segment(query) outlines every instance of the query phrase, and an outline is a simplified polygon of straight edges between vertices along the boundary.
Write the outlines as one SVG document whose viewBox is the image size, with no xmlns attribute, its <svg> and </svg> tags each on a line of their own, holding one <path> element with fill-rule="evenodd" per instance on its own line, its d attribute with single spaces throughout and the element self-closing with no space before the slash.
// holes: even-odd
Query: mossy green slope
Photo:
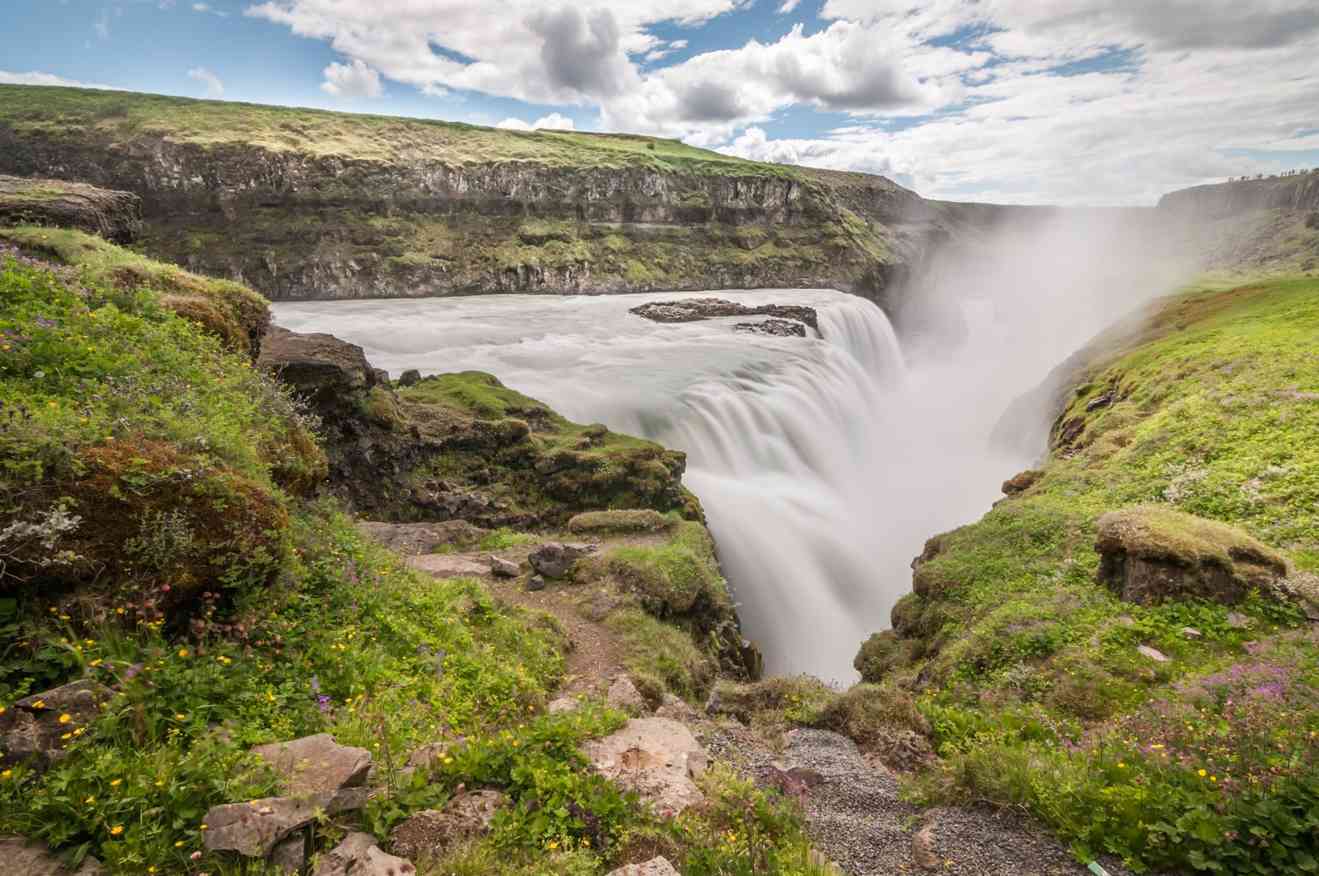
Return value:
<svg viewBox="0 0 1319 876">
<path fill-rule="evenodd" d="M 1112 851 L 1138 866 L 1238 872 L 1303 872 L 1314 868 L 1319 814 L 1319 646 L 1300 606 L 1260 594 L 1236 606 L 1179 599 L 1149 606 L 1124 603 L 1097 581 L 1096 523 L 1104 514 L 1151 504 L 1217 522 L 1193 523 L 1168 511 L 1138 512 L 1162 524 L 1141 529 L 1145 536 L 1171 535 L 1168 551 L 1213 558 L 1243 548 L 1288 556 L 1303 588 L 1319 560 L 1319 280 L 1295 279 L 1193 291 L 1164 303 L 1142 333 L 1088 350 L 1041 475 L 1029 489 L 999 504 L 979 522 L 933 539 L 915 575 L 914 591 L 893 609 L 894 631 L 871 637 L 856 659 L 865 678 L 915 685 L 945 762 L 940 779 L 926 777 L 925 790 L 938 796 L 963 793 L 1029 807 L 1075 844 L 1083 856 Z M 1161 662 L 1137 651 L 1149 646 L 1168 658 Z"/>
</svg>

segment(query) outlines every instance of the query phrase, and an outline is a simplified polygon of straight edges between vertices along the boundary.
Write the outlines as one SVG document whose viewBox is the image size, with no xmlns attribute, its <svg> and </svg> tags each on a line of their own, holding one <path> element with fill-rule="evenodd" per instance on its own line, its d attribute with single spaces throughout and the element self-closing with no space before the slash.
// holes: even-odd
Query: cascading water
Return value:
<svg viewBox="0 0 1319 876">
<path fill-rule="evenodd" d="M 639 303 L 683 296 L 557 297 L 516 295 L 414 300 L 295 303 L 276 304 L 276 321 L 295 331 L 326 331 L 362 345 L 373 363 L 396 374 L 409 367 L 429 372 L 482 369 L 578 421 L 595 421 L 684 450 L 690 455 L 687 482 L 705 506 L 747 633 L 762 645 L 771 673 L 808 673 L 841 683 L 854 677 L 850 663 L 864 637 L 887 626 L 891 604 L 910 588 L 907 564 L 929 534 L 971 518 L 989 504 L 1007 462 L 985 477 L 982 453 L 969 454 L 962 430 L 945 431 L 942 417 L 914 416 L 928 387 L 906 368 L 895 332 L 881 310 L 864 300 L 826 289 L 718 293 L 720 297 L 746 302 L 789 301 L 817 308 L 822 336 L 802 339 L 736 333 L 729 319 L 674 325 L 653 323 L 627 312 Z"/>
</svg>

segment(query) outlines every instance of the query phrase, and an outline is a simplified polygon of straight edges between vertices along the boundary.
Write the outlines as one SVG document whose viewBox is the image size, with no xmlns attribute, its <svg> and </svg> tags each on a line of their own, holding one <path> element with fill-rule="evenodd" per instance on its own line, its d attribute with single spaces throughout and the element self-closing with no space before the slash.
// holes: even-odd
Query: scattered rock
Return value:
<svg viewBox="0 0 1319 876">
<path fill-rule="evenodd" d="M 531 566 L 539 573 L 547 578 L 559 579 L 567 576 L 576 561 L 599 550 L 596 544 L 547 542 L 538 546 L 528 557 Z"/>
<path fill-rule="evenodd" d="M 707 297 L 661 302 L 651 302 L 629 309 L 631 313 L 656 322 L 667 323 L 695 322 L 713 318 L 736 316 L 767 316 L 796 321 L 818 330 L 818 320 L 816 311 L 808 306 L 770 304 L 753 307 L 718 298 Z"/>
<path fill-rule="evenodd" d="M 1146 645 L 1141 645 L 1136 648 L 1140 654 L 1156 662 L 1163 663 L 1168 662 L 1170 658 L 1158 650 Z"/>
<path fill-rule="evenodd" d="M 75 870 L 70 869 L 41 842 L 17 836 L 0 836 L 0 857 L 5 872 L 19 876 L 100 876 L 104 871 L 96 858 L 85 858 L 80 866 Z"/>
<path fill-rule="evenodd" d="M 369 364 L 361 347 L 322 333 L 298 334 L 278 326 L 271 326 L 262 340 L 258 363 L 264 369 L 274 373 L 297 392 L 317 405 L 331 409 L 378 383 L 375 369 Z"/>
<path fill-rule="evenodd" d="M 428 554 L 408 558 L 407 562 L 410 567 L 427 573 L 437 578 L 482 577 L 491 573 L 491 566 L 487 563 L 483 563 L 461 556 L 449 554 Z"/>
<path fill-rule="evenodd" d="M 525 584 L 525 589 L 530 592 L 535 592 L 544 590 L 546 586 L 544 578 L 540 575 L 532 575 Z"/>
<path fill-rule="evenodd" d="M 1250 617 L 1242 613 L 1233 611 L 1228 613 L 1227 618 L 1227 624 L 1230 628 L 1240 630 L 1249 628 L 1252 624 Z"/>
<path fill-rule="evenodd" d="M 306 860 L 307 842 L 306 831 L 300 831 L 279 842 L 272 851 L 268 859 L 270 864 L 290 876 L 301 872 Z"/>
<path fill-rule="evenodd" d="M 640 864 L 629 864 L 609 872 L 606 876 L 679 876 L 679 872 L 673 867 L 667 859 L 662 856 L 658 856 Z"/>
<path fill-rule="evenodd" d="M 704 799 L 692 779 L 704 771 L 709 763 L 706 752 L 685 725 L 669 719 L 653 717 L 630 720 L 622 729 L 605 738 L 586 742 L 583 746 L 583 753 L 597 771 L 626 789 L 636 791 L 642 799 L 653 804 L 662 817 L 675 815 Z"/>
<path fill-rule="evenodd" d="M 258 746 L 252 749 L 253 753 L 264 761 L 279 775 L 284 793 L 295 796 L 337 791 L 343 788 L 364 785 L 372 763 L 372 755 L 365 749 L 340 745 L 328 734 L 317 734 L 291 741 Z"/>
<path fill-rule="evenodd" d="M 570 696 L 560 696 L 549 703 L 546 711 L 550 714 L 557 714 L 569 712 L 578 708 L 581 704 L 577 698 Z"/>
<path fill-rule="evenodd" d="M 634 716 L 640 715 L 648 711 L 647 703 L 628 676 L 620 674 L 612 683 L 608 689 L 606 696 L 606 701 L 608 705 Z"/>
<path fill-rule="evenodd" d="M 1043 473 L 1037 470 L 1027 470 L 1017 474 L 1002 483 L 1001 490 L 1005 495 L 1015 495 L 1028 489 L 1037 482 Z"/>
<path fill-rule="evenodd" d="M 335 849 L 323 856 L 312 876 L 407 876 L 416 872 L 416 868 L 410 861 L 385 853 L 376 845 L 375 840 L 370 834 L 355 832 L 348 835 Z"/>
<path fill-rule="evenodd" d="M 803 768 L 784 769 L 783 764 L 775 763 L 764 768 L 758 776 L 760 783 L 764 786 L 775 790 L 804 806 L 810 790 L 824 781 L 818 772 Z"/>
<path fill-rule="evenodd" d="M 937 853 L 933 824 L 927 824 L 912 836 L 912 856 L 915 863 L 923 869 L 930 870 L 940 869 L 942 862 Z"/>
<path fill-rule="evenodd" d="M 496 577 L 503 578 L 516 578 L 520 573 L 520 566 L 515 562 L 495 556 L 489 556 L 490 573 Z"/>
<path fill-rule="evenodd" d="M 390 837 L 390 848 L 397 853 L 413 859 L 431 859 L 441 856 L 451 844 L 480 837 L 489 833 L 495 814 L 508 800 L 502 793 L 490 790 L 461 793 L 452 798 L 441 810 L 424 810 L 413 815 L 396 827 Z"/>
<path fill-rule="evenodd" d="M 1189 626 L 1187 627 L 1183 627 L 1181 631 L 1184 636 L 1191 639 L 1199 639 L 1203 637 L 1203 633 L 1197 629 Z"/>
<path fill-rule="evenodd" d="M 1239 602 L 1254 588 L 1279 596 L 1279 586 L 1288 573 L 1285 558 L 1236 527 L 1162 507 L 1143 506 L 1106 514 L 1099 520 L 1096 549 L 1101 555 L 1099 578 L 1125 601 L 1148 605 L 1170 598 L 1202 598 L 1228 604 Z"/>
<path fill-rule="evenodd" d="M 368 790 L 364 787 L 351 787 L 335 792 L 322 792 L 302 797 L 275 797 L 211 807 L 204 818 L 208 827 L 203 841 L 209 851 L 230 851 L 254 858 L 268 856 L 280 840 L 309 823 L 323 813 L 330 815 L 362 808 L 368 799 Z"/>
<path fill-rule="evenodd" d="M 0 716 L 0 762 L 6 765 L 23 762 L 42 770 L 63 757 L 65 748 L 70 741 L 62 738 L 72 731 L 85 726 L 99 716 L 101 705 L 113 695 L 109 689 L 91 680 L 81 680 L 41 693 L 32 695 L 16 702 Z"/>
<path fill-rule="evenodd" d="M 409 369 L 402 372 L 397 383 L 402 387 L 409 387 L 421 382 L 422 378 L 419 370 L 415 369 Z"/>
<path fill-rule="evenodd" d="M 778 337 L 806 337 L 806 326 L 799 322 L 775 318 L 771 318 L 760 322 L 750 323 L 737 323 L 733 325 L 734 332 L 757 334 Z"/>
</svg>

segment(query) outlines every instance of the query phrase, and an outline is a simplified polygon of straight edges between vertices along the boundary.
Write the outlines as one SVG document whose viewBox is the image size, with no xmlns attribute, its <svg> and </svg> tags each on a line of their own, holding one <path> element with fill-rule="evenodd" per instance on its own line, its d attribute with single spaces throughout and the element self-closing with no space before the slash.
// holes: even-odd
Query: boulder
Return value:
<svg viewBox="0 0 1319 876">
<path fill-rule="evenodd" d="M 299 334 L 277 326 L 271 326 L 262 341 L 258 364 L 266 370 L 274 373 L 299 394 L 311 400 L 318 408 L 332 410 L 339 409 L 352 399 L 378 383 L 377 371 L 369 364 L 361 347 L 322 333 Z"/>
<path fill-rule="evenodd" d="M 1158 663 L 1164 663 L 1169 662 L 1169 657 L 1151 646 L 1141 645 L 1137 647 L 1138 653 L 1151 660 Z"/>
<path fill-rule="evenodd" d="M 1007 495 L 1015 495 L 1028 489 L 1037 482 L 1043 473 L 1037 470 L 1025 470 L 1002 482 L 1001 491 Z"/>
<path fill-rule="evenodd" d="M 296 796 L 337 791 L 343 788 L 364 785 L 372 763 L 372 755 L 365 749 L 340 745 L 328 734 L 318 734 L 287 742 L 267 744 L 253 748 L 253 753 L 264 761 L 279 775 L 282 789 L 286 794 Z"/>
<path fill-rule="evenodd" d="M 437 578 L 482 577 L 491 573 L 490 565 L 460 555 L 444 554 L 426 554 L 408 558 L 407 563 L 410 567 L 427 573 Z"/>
<path fill-rule="evenodd" d="M 584 743 L 583 752 L 595 770 L 626 789 L 634 791 L 644 800 L 652 804 L 661 816 L 672 816 L 705 799 L 693 780 L 705 770 L 708 764 L 707 753 L 685 725 L 671 719 L 652 717 L 629 720 L 625 726 L 610 736 Z"/>
<path fill-rule="evenodd" d="M 74 869 L 65 866 L 62 860 L 51 852 L 44 843 L 17 836 L 0 836 L 0 861 L 4 861 L 3 872 L 17 876 L 101 876 L 104 871 L 96 858 L 85 858 L 79 867 Z"/>
<path fill-rule="evenodd" d="M 1141 506 L 1107 514 L 1099 519 L 1096 549 L 1101 555 L 1099 579 L 1126 601 L 1148 605 L 1168 599 L 1201 598 L 1227 604 L 1239 602 L 1253 589 L 1278 596 L 1289 569 L 1283 557 L 1238 528 L 1164 507 Z"/>
<path fill-rule="evenodd" d="M 230 851 L 254 858 L 263 858 L 269 855 L 277 844 L 292 833 L 310 823 L 321 814 L 331 815 L 362 808 L 368 799 L 368 790 L 364 787 L 351 787 L 335 792 L 322 792 L 301 797 L 274 797 L 212 807 L 204 817 L 207 828 L 204 838 L 205 847 L 211 851 Z"/>
<path fill-rule="evenodd" d="M 289 876 L 300 873 L 306 862 L 307 841 L 306 830 L 294 833 L 278 843 L 272 851 L 268 859 L 269 863 L 275 868 Z"/>
<path fill-rule="evenodd" d="M 642 714 L 648 711 L 647 703 L 629 677 L 625 675 L 618 675 L 607 690 L 606 701 L 608 705 L 634 716 Z"/>
<path fill-rule="evenodd" d="M 548 714 L 558 714 L 572 711 L 580 707 L 581 702 L 575 697 L 565 695 L 552 700 L 547 707 Z"/>
<path fill-rule="evenodd" d="M 95 681 L 83 679 L 42 693 L 32 695 L 16 702 L 0 716 L 0 762 L 6 765 L 23 762 L 42 770 L 63 757 L 64 750 L 71 741 L 65 737 L 93 721 L 100 713 L 100 706 L 111 698 L 112 692 Z"/>
<path fill-rule="evenodd" d="M 101 236 L 115 243 L 124 244 L 133 242 L 142 227 L 142 206 L 140 196 L 129 192 L 104 189 L 83 183 L 0 175 L 0 225 L 35 225 L 73 228 Z"/>
<path fill-rule="evenodd" d="M 738 316 L 767 316 L 799 322 L 818 330 L 818 317 L 815 309 L 807 306 L 768 304 L 754 307 L 714 297 L 703 297 L 661 302 L 650 302 L 631 308 L 629 312 L 655 322 L 668 323 L 692 322 L 721 317 Z"/>
<path fill-rule="evenodd" d="M 923 869 L 929 870 L 942 869 L 942 862 L 937 852 L 936 841 L 933 824 L 927 824 L 912 836 L 912 857 L 917 866 Z"/>
<path fill-rule="evenodd" d="M 544 590 L 546 586 L 544 578 L 540 575 L 531 575 L 526 583 L 526 590 L 530 592 L 535 592 Z"/>
<path fill-rule="evenodd" d="M 481 837 L 489 833 L 496 813 L 508 800 L 502 793 L 490 790 L 458 793 L 440 810 L 424 810 L 413 815 L 396 827 L 390 836 L 390 848 L 397 853 L 413 859 L 433 859 L 443 854 L 452 844 Z"/>
<path fill-rule="evenodd" d="M 398 381 L 399 385 L 403 387 L 409 387 L 421 382 L 422 378 L 419 370 L 415 369 L 409 369 L 402 372 Z"/>
<path fill-rule="evenodd" d="M 370 834 L 355 832 L 345 837 L 341 843 L 321 858 L 312 876 L 408 876 L 417 872 L 415 866 L 408 860 L 385 853 L 377 846 L 374 838 Z"/>
<path fill-rule="evenodd" d="M 764 335 L 776 337 L 806 337 L 806 327 L 803 323 L 783 319 L 771 318 L 760 322 L 746 322 L 733 324 L 734 332 Z"/>
<path fill-rule="evenodd" d="M 661 705 L 655 712 L 656 716 L 685 723 L 696 720 L 699 716 L 695 709 L 684 700 L 670 693 L 665 692 L 662 697 Z"/>
<path fill-rule="evenodd" d="M 643 863 L 626 865 L 609 872 L 606 876 L 679 876 L 679 872 L 673 867 L 667 859 L 660 855 Z"/>
<path fill-rule="evenodd" d="M 520 573 L 520 566 L 515 562 L 495 556 L 489 556 L 489 570 L 492 575 L 499 578 L 516 578 Z"/>
<path fill-rule="evenodd" d="M 547 578 L 559 579 L 568 575 L 576 561 L 595 552 L 599 547 L 594 544 L 548 542 L 538 546 L 527 558 L 534 570 Z"/>
</svg>

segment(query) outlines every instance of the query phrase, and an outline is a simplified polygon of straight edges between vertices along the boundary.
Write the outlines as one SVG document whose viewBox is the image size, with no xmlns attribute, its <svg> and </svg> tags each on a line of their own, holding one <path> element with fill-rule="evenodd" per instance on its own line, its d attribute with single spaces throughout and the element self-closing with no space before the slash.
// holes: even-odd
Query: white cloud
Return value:
<svg viewBox="0 0 1319 876">
<path fill-rule="evenodd" d="M 196 67 L 187 71 L 187 76 L 204 84 L 206 88 L 206 97 L 216 99 L 222 97 L 224 93 L 224 84 L 214 72 L 202 67 Z"/>
<path fill-rule="evenodd" d="M 322 90 L 337 97 L 351 97 L 378 98 L 384 93 L 378 72 L 358 59 L 353 59 L 350 64 L 332 63 L 323 70 L 325 80 L 321 86 Z"/>
<path fill-rule="evenodd" d="M 531 123 L 512 117 L 507 118 L 497 124 L 497 128 L 525 131 L 545 129 L 570 131 L 575 129 L 574 120 L 558 113 L 552 113 L 538 119 Z"/>
<path fill-rule="evenodd" d="M 800 3 L 800 0 L 785 0 L 779 8 L 778 11 L 779 14 L 787 14 L 792 12 L 797 8 Z"/>
<path fill-rule="evenodd" d="M 223 18 L 228 17 L 228 13 L 214 8 L 209 3 L 203 2 L 192 3 L 192 8 L 195 12 L 202 13 L 212 14 Z"/>
<path fill-rule="evenodd" d="M 8 84 L 70 87 L 103 90 L 123 90 L 115 86 L 105 84 L 84 82 L 65 78 L 51 73 L 35 71 L 20 73 L 0 70 L 0 84 Z"/>
</svg>

